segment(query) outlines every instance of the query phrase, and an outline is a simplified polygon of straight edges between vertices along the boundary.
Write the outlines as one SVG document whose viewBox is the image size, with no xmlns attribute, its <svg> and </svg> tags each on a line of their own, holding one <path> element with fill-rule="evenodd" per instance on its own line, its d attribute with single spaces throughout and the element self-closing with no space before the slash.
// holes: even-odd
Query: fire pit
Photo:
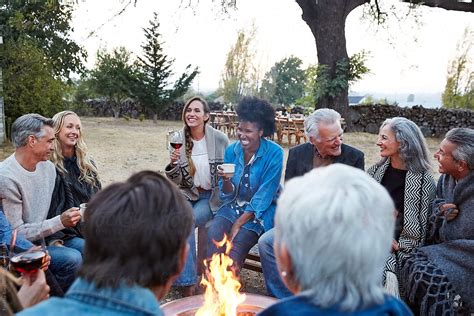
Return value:
<svg viewBox="0 0 474 316">
<path fill-rule="evenodd" d="M 194 316 L 196 312 L 204 303 L 204 295 L 198 295 L 175 300 L 167 303 L 161 306 L 165 316 Z M 278 299 L 266 296 L 246 293 L 244 302 L 239 305 L 237 309 L 237 316 L 246 316 L 255 315 L 267 307 L 275 303 Z"/>
</svg>

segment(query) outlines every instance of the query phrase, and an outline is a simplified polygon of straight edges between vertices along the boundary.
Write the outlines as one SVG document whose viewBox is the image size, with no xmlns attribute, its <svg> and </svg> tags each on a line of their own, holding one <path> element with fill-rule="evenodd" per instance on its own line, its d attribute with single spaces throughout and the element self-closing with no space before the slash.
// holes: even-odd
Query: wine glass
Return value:
<svg viewBox="0 0 474 316">
<path fill-rule="evenodd" d="M 177 150 L 178 150 L 182 147 L 183 143 L 183 136 L 181 132 L 179 131 L 173 130 L 168 132 L 169 146 L 170 151 Z M 174 163 L 176 164 L 179 162 L 178 161 Z"/>
<path fill-rule="evenodd" d="M 47 263 L 48 254 L 44 238 L 41 233 L 41 226 L 34 228 L 32 227 L 28 229 L 30 235 L 36 236 L 35 241 L 35 245 L 27 250 L 16 246 L 21 245 L 20 240 L 26 240 L 26 235 L 22 232 L 18 232 L 18 229 L 13 230 L 10 245 L 10 267 L 21 274 L 33 275 Z"/>
</svg>

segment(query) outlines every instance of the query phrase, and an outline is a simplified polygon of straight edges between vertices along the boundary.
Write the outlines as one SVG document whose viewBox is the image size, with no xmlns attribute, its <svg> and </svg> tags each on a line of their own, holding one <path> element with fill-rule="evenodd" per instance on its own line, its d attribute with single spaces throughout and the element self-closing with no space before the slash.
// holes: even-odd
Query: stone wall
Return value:
<svg viewBox="0 0 474 316">
<path fill-rule="evenodd" d="M 111 105 L 107 102 L 103 100 L 90 100 L 82 107 L 75 109 L 75 112 L 80 116 L 109 117 L 113 117 L 113 113 Z M 135 119 L 139 118 L 140 115 L 144 115 L 145 118 L 150 119 L 154 116 L 150 111 L 131 100 L 126 100 L 119 108 L 119 117 L 127 117 Z M 159 115 L 159 119 L 166 120 L 181 120 L 182 111 L 185 103 L 179 102 L 175 102 Z M 211 111 L 222 110 L 224 105 L 218 102 L 210 102 L 209 105 Z"/>
<path fill-rule="evenodd" d="M 358 105 L 350 107 L 350 119 L 354 125 L 351 131 L 355 131 L 373 133 L 378 133 L 379 127 L 385 119 L 398 116 L 405 117 L 413 121 L 419 126 L 425 137 L 431 136 L 436 137 L 443 137 L 448 130 L 457 127 L 463 127 L 474 128 L 474 112 L 467 110 L 454 110 L 442 108 L 424 108 L 421 106 L 414 106 L 411 108 L 407 108 L 390 105 Z"/>
</svg>

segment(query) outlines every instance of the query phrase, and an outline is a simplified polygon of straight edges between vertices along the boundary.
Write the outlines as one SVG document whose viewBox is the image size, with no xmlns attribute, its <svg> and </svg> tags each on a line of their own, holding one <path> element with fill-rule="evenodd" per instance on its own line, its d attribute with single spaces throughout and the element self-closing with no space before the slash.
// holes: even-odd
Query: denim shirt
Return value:
<svg viewBox="0 0 474 316">
<path fill-rule="evenodd" d="M 53 297 L 18 314 L 22 316 L 35 315 L 117 315 L 140 315 L 144 316 L 153 315 L 163 316 L 158 301 L 154 295 L 149 289 L 138 286 L 130 286 L 122 285 L 115 289 L 107 288 L 97 288 L 94 283 L 89 282 L 79 277 L 73 284 L 66 294 L 64 298 Z"/>
<path fill-rule="evenodd" d="M 283 166 L 283 150 L 278 144 L 261 137 L 259 148 L 256 153 L 250 169 L 250 190 L 253 192 L 252 197 L 245 207 L 243 211 L 255 213 L 255 217 L 258 221 L 263 222 L 265 232 L 274 226 L 274 218 L 276 205 L 276 201 L 278 197 Z M 235 172 L 231 180 L 234 187 L 233 191 L 225 194 L 222 190 L 223 183 L 221 178 L 219 185 L 221 189 L 221 199 L 223 203 L 222 207 L 234 202 L 237 198 L 238 188 L 244 173 L 245 164 L 244 159 L 244 152 L 239 140 L 229 146 L 226 150 L 224 160 L 225 163 L 231 163 L 235 164 Z"/>
<path fill-rule="evenodd" d="M 6 244 L 6 245 L 10 246 L 10 243 L 12 234 L 12 230 L 11 226 L 6 217 L 4 213 L 1 204 L 0 206 L 0 243 Z M 28 250 L 29 248 L 33 247 L 33 243 L 18 234 L 17 233 L 17 237 L 16 241 L 15 246 L 24 250 Z"/>
</svg>

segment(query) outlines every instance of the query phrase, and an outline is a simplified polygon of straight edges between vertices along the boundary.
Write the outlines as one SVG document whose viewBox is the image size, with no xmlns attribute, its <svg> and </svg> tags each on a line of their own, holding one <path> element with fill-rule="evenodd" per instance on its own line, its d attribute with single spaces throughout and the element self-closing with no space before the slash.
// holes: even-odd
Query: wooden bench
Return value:
<svg viewBox="0 0 474 316">
<path fill-rule="evenodd" d="M 248 253 L 244 262 L 243 269 L 247 269 L 253 271 L 262 273 L 262 267 L 257 245 L 255 245 Z"/>
</svg>

